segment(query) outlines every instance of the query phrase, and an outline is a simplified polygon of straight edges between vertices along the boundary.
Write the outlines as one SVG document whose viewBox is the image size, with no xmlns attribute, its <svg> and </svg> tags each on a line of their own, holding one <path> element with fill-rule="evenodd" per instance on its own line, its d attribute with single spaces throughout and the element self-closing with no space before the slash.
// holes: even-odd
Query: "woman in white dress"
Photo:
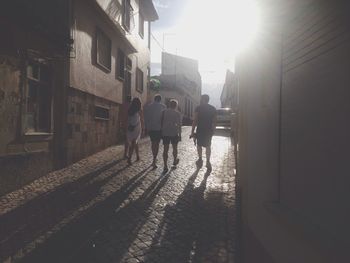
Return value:
<svg viewBox="0 0 350 263">
<path fill-rule="evenodd" d="M 143 125 L 143 119 L 141 111 L 141 102 L 139 98 L 134 98 L 132 101 L 128 111 L 128 118 L 127 137 L 130 147 L 129 146 L 128 164 L 131 164 L 131 159 L 133 154 L 134 148 L 135 150 L 137 159 L 135 160 L 139 161 L 140 160 L 139 153 L 138 142 L 141 136 Z"/>
</svg>

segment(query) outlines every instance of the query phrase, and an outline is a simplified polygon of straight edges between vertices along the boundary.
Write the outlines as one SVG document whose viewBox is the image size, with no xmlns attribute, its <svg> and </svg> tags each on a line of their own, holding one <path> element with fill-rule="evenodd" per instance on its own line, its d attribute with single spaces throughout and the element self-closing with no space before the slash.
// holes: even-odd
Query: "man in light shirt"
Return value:
<svg viewBox="0 0 350 263">
<path fill-rule="evenodd" d="M 169 108 L 163 111 L 162 122 L 162 132 L 164 149 L 163 153 L 164 167 L 163 173 L 167 173 L 169 169 L 167 164 L 168 158 L 169 144 L 172 143 L 173 153 L 173 165 L 176 166 L 179 162 L 177 146 L 179 141 L 181 141 L 181 133 L 182 119 L 181 115 L 179 111 L 177 111 L 178 102 L 174 99 L 170 101 Z"/>
<path fill-rule="evenodd" d="M 153 156 L 153 160 L 152 164 L 153 168 L 157 168 L 156 162 L 159 149 L 159 144 L 162 136 L 161 133 L 161 124 L 162 112 L 166 109 L 165 105 L 161 103 L 161 99 L 162 99 L 161 95 L 158 94 L 154 96 L 154 101 L 150 104 L 149 104 L 144 107 L 144 114 L 145 126 L 151 140 L 151 147 Z"/>
</svg>

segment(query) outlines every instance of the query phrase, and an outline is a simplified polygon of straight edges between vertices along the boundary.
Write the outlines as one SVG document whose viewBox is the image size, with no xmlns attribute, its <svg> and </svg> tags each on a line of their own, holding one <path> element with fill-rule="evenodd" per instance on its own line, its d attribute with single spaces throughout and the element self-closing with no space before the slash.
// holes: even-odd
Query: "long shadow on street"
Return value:
<svg viewBox="0 0 350 263">
<path fill-rule="evenodd" d="M 133 240 L 139 229 L 147 218 L 148 212 L 148 208 L 152 203 L 157 194 L 167 181 L 169 174 L 161 177 L 154 181 L 136 201 L 132 201 L 117 212 L 116 211 L 137 187 L 141 185 L 146 176 L 150 171 L 149 167 L 136 175 L 124 185 L 121 189 L 110 196 L 97 206 L 90 210 L 83 216 L 63 229 L 49 240 L 40 248 L 35 251 L 22 262 L 118 262 L 127 250 L 130 244 Z M 109 246 L 109 242 L 117 242 L 119 246 L 114 246 L 113 255 L 105 251 Z M 113 257 L 113 261 L 109 256 Z"/>
<path fill-rule="evenodd" d="M 204 198 L 207 182 L 210 172 L 206 172 L 202 181 L 199 187 L 195 188 L 194 183 L 200 170 L 196 170 L 190 178 L 184 190 L 177 200 L 176 205 L 168 205 L 165 209 L 165 214 L 156 234 L 153 239 L 152 244 L 143 261 L 147 263 L 164 262 L 172 262 L 176 263 L 183 262 L 227 262 L 227 257 L 225 249 L 226 236 L 224 222 L 217 219 L 222 217 L 218 214 L 225 210 L 222 200 L 222 193 L 218 192 L 207 193 L 209 195 Z"/>
<path fill-rule="evenodd" d="M 101 229 L 95 234 L 91 240 L 82 247 L 74 257 L 69 260 L 69 262 L 121 262 L 122 258 L 127 252 L 131 245 L 135 240 L 140 229 L 143 227 L 152 211 L 149 209 L 159 192 L 166 183 L 171 173 L 171 172 L 160 177 L 151 184 L 137 200 L 133 201 L 124 207 L 117 211 L 117 213 L 106 221 Z"/>
<path fill-rule="evenodd" d="M 127 167 L 123 167 L 109 176 L 101 180 L 96 180 L 97 176 L 119 163 L 122 160 L 116 160 L 72 182 L 67 183 L 60 186 L 48 193 L 37 197 L 25 204 L 0 217 L 0 249 L 0 261 L 7 257 L 28 243 L 34 238 L 47 231 L 66 216 L 83 204 L 88 202 L 97 196 L 100 187 L 113 177 L 120 173 Z"/>
</svg>

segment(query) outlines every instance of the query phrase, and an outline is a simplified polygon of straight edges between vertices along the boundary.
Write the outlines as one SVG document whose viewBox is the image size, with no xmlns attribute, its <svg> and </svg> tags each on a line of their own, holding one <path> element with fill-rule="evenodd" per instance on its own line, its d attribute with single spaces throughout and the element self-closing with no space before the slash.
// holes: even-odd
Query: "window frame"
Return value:
<svg viewBox="0 0 350 263">
<path fill-rule="evenodd" d="M 96 104 L 95 105 L 95 109 L 94 116 L 95 120 L 99 120 L 108 121 L 110 120 L 110 108 L 108 107 Z M 106 117 L 97 116 L 97 110 L 100 109 L 106 111 L 108 116 Z"/>
<path fill-rule="evenodd" d="M 132 75 L 131 71 L 128 71 L 128 69 L 125 73 L 124 89 L 124 100 L 126 100 L 126 98 L 129 94 L 131 97 L 131 87 Z"/>
<path fill-rule="evenodd" d="M 138 66 L 136 69 L 136 91 L 140 92 L 138 93 L 143 93 L 144 89 L 144 73 Z M 140 82 L 141 80 L 141 84 Z"/>
<path fill-rule="evenodd" d="M 123 26 L 125 30 L 129 32 L 131 28 L 131 11 L 133 10 L 131 4 L 131 0 L 122 0 L 122 8 L 123 12 L 122 13 L 122 26 Z"/>
<path fill-rule="evenodd" d="M 144 17 L 140 11 L 139 16 L 139 34 L 142 39 L 144 39 L 145 26 L 143 25 L 145 25 L 145 21 Z"/>
<path fill-rule="evenodd" d="M 109 72 L 111 72 L 112 66 L 112 42 L 111 38 L 109 38 L 107 34 L 103 32 L 100 28 L 97 27 L 96 30 L 96 64 L 101 67 L 105 70 Z M 101 43 L 100 43 L 103 39 L 103 37 L 105 41 L 106 39 L 109 46 L 109 52 L 108 65 L 104 65 L 102 61 L 100 61 L 99 49 L 101 45 Z"/>
<path fill-rule="evenodd" d="M 126 65 L 127 56 L 126 55 L 122 49 L 118 48 L 117 53 L 117 70 L 116 75 L 117 73 L 117 78 L 122 81 L 125 81 L 125 77 Z M 120 73 L 124 74 L 121 77 Z"/>
<path fill-rule="evenodd" d="M 132 59 L 127 56 L 126 57 L 126 70 L 132 71 Z"/>
<path fill-rule="evenodd" d="M 23 122 L 24 120 L 22 131 L 23 136 L 33 136 L 48 135 L 52 135 L 53 123 L 53 90 L 52 85 L 53 81 L 52 76 L 52 70 L 51 66 L 47 63 L 40 59 L 29 59 L 25 64 L 25 76 L 26 76 L 24 97 Z M 35 85 L 38 93 L 42 89 L 46 89 L 48 96 L 49 97 L 44 99 L 49 103 L 47 109 L 49 111 L 46 117 L 45 123 L 45 130 L 38 130 L 38 127 L 34 127 L 33 131 L 28 131 L 28 115 L 31 111 L 28 111 L 29 100 L 30 98 L 29 93 L 30 85 Z M 38 66 L 38 77 L 34 77 L 30 75 L 29 70 L 30 65 Z M 48 77 L 46 80 L 42 78 L 42 73 L 44 66 L 47 71 Z M 38 125 L 40 126 L 39 121 L 38 119 Z"/>
</svg>

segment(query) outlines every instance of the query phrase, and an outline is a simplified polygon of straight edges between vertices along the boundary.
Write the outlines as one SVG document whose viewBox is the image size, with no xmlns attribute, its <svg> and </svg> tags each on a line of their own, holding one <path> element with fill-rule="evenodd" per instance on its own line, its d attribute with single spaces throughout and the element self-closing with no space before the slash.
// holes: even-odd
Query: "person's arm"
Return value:
<svg viewBox="0 0 350 263">
<path fill-rule="evenodd" d="M 162 110 L 161 115 L 161 129 L 163 129 L 164 119 L 165 110 Z"/>
<path fill-rule="evenodd" d="M 197 110 L 194 114 L 194 119 L 192 125 L 191 136 L 195 135 L 194 134 L 194 131 L 196 127 L 198 124 L 198 113 Z"/>
<path fill-rule="evenodd" d="M 179 112 L 178 128 L 178 130 L 179 128 L 178 133 L 181 141 L 182 127 L 182 116 Z"/>
<path fill-rule="evenodd" d="M 140 111 L 140 115 L 141 129 L 141 133 L 144 134 L 145 130 L 144 118 L 144 114 L 142 108 Z"/>
</svg>

